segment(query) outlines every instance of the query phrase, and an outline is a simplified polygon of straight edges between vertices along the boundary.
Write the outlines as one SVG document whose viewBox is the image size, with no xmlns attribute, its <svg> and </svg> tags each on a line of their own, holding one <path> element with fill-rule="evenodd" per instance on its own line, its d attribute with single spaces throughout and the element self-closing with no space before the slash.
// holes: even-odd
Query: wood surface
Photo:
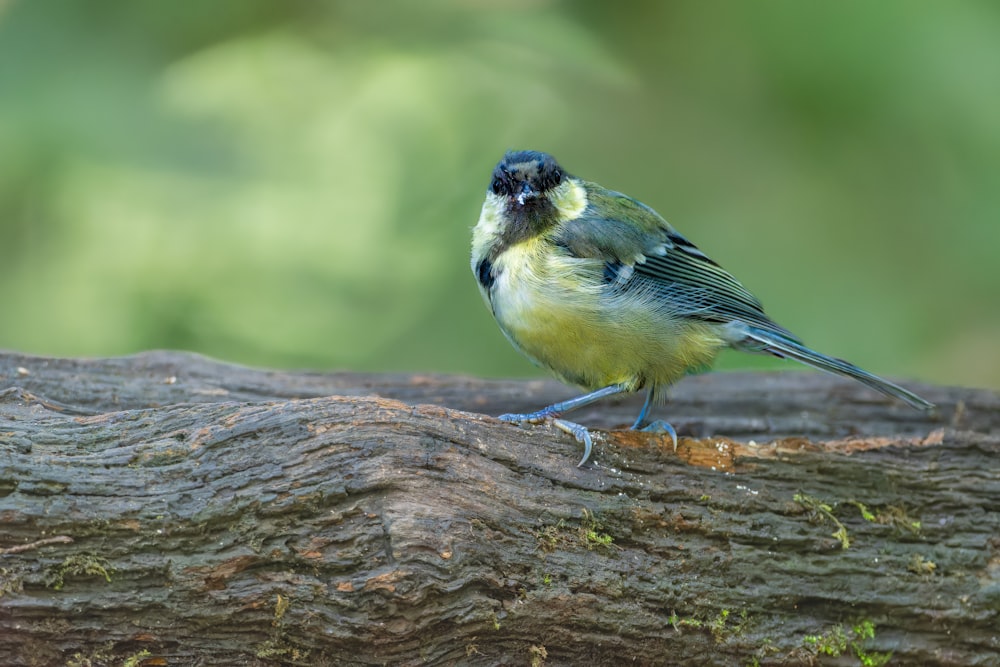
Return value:
<svg viewBox="0 0 1000 667">
<path fill-rule="evenodd" d="M 681 436 L 677 452 L 661 436 L 625 431 L 642 399 L 607 400 L 571 416 L 596 430 L 593 463 L 579 469 L 580 444 L 550 424 L 522 427 L 501 423 L 488 415 L 531 410 L 573 395 L 573 390 L 549 381 L 501 381 L 452 376 L 274 372 L 225 364 L 192 354 L 153 352 L 123 358 L 84 360 L 0 354 L 0 664 L 59 665 L 668 665 L 938 665 L 1000 665 L 1000 397 L 992 391 L 906 384 L 939 405 L 935 413 L 923 414 L 848 381 L 812 372 L 710 374 L 683 380 L 658 416 L 669 419 Z"/>
</svg>

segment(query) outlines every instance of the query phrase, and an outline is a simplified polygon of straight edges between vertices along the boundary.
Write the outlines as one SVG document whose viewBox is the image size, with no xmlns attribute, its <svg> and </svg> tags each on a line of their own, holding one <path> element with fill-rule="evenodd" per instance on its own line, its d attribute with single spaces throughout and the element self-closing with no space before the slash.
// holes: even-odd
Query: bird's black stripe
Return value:
<svg viewBox="0 0 1000 667">
<path fill-rule="evenodd" d="M 680 249 L 697 258 L 702 261 L 717 267 L 720 267 L 715 261 L 710 258 L 694 244 L 684 237 L 676 233 L 668 233 L 666 237 Z"/>
<path fill-rule="evenodd" d="M 483 258 L 478 263 L 476 267 L 476 273 L 477 279 L 484 289 L 488 291 L 491 289 L 495 281 L 496 277 L 493 270 L 493 263 L 487 258 Z"/>
</svg>

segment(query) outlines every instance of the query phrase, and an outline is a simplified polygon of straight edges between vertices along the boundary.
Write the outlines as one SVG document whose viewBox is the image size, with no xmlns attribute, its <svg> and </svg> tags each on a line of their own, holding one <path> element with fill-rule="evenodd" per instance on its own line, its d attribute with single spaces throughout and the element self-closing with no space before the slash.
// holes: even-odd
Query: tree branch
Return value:
<svg viewBox="0 0 1000 667">
<path fill-rule="evenodd" d="M 579 444 L 549 424 L 520 429 L 485 415 L 531 410 L 573 394 L 556 383 L 489 381 L 461 377 L 268 372 L 227 365 L 190 354 L 153 352 L 120 359 L 66 361 L 0 353 L 0 662 L 7 664 L 306 664 L 715 664 L 871 664 L 891 652 L 893 665 L 989 664 L 997 658 L 1000 599 L 1000 436 L 1000 397 L 986 390 L 916 387 L 940 409 L 926 416 L 848 382 L 813 373 L 727 373 L 686 379 L 663 412 L 682 436 L 677 452 L 660 436 L 617 430 L 598 433 L 593 466 L 578 469 Z M 620 428 L 632 422 L 640 398 L 602 403 L 573 417 L 588 425 Z"/>
</svg>

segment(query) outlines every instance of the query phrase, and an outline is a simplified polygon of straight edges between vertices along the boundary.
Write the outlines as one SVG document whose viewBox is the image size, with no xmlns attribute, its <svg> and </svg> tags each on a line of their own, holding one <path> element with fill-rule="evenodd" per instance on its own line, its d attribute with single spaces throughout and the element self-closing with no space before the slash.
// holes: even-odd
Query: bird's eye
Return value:
<svg viewBox="0 0 1000 667">
<path fill-rule="evenodd" d="M 503 181 L 499 178 L 494 178 L 491 184 L 491 191 L 496 195 L 502 195 L 504 191 L 504 185 Z"/>
<path fill-rule="evenodd" d="M 555 186 L 560 184 L 563 178 L 563 172 L 559 169 L 553 170 L 552 177 L 553 185 Z"/>
</svg>

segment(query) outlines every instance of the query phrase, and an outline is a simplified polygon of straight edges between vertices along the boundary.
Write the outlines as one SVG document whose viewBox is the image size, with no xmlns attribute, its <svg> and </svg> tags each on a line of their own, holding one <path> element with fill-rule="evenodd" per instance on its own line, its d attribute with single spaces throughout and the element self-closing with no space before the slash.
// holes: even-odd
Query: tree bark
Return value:
<svg viewBox="0 0 1000 667">
<path fill-rule="evenodd" d="M 118 359 L 69 361 L 0 353 L 0 663 L 97 665 L 278 664 L 343 665 L 879 664 L 891 653 L 891 665 L 1000 665 L 1000 398 L 994 391 L 914 386 L 939 408 L 923 415 L 853 383 L 815 373 L 724 373 L 685 379 L 661 413 L 682 435 L 677 452 L 663 436 L 625 431 L 642 399 L 609 400 L 574 414 L 574 421 L 612 431 L 596 431 L 593 463 L 578 469 L 579 444 L 549 424 L 518 428 L 487 416 L 535 409 L 574 394 L 553 381 L 492 381 L 452 376 L 291 373 L 253 370 L 189 354 L 154 352 Z"/>
</svg>

